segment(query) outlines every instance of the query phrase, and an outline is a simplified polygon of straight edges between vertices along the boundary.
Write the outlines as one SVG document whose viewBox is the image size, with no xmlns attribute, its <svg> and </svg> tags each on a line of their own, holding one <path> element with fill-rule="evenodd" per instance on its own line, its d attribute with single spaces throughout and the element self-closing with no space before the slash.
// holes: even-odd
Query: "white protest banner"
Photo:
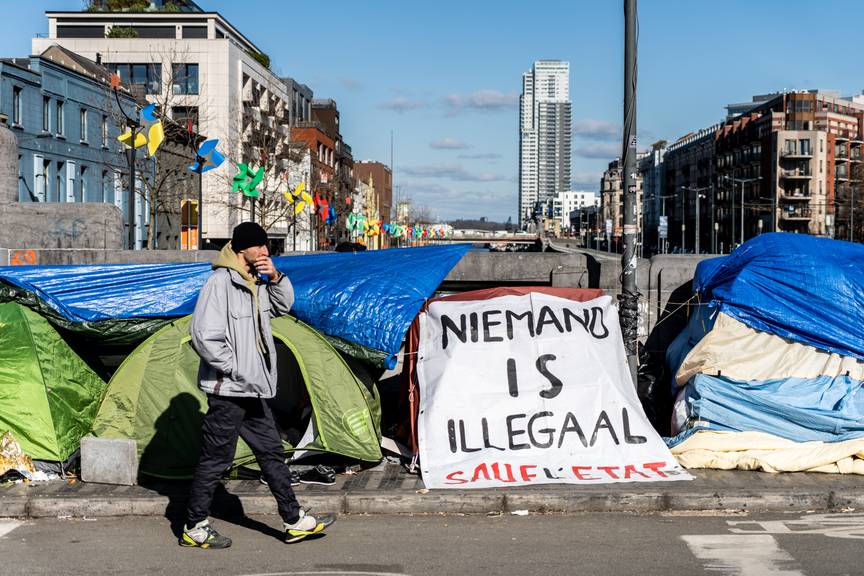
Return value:
<svg viewBox="0 0 864 576">
<path fill-rule="evenodd" d="M 662 481 L 690 479 L 645 417 L 629 375 L 616 309 L 607 295 L 584 303 L 537 292 L 471 301 L 433 301 L 421 317 L 418 368 L 420 399 L 418 427 L 421 468 L 425 485 L 430 488 L 482 488 L 550 483 L 589 483 Z"/>
</svg>

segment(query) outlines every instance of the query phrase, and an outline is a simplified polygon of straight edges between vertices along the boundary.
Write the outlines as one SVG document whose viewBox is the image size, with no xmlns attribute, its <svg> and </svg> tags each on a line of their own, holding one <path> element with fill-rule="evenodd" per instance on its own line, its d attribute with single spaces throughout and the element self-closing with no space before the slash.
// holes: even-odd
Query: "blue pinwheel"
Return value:
<svg viewBox="0 0 864 576">
<path fill-rule="evenodd" d="M 218 167 L 224 162 L 225 158 L 216 148 L 219 141 L 218 139 L 211 139 L 202 143 L 197 152 L 195 163 L 189 166 L 188 169 L 195 173 L 201 174 Z"/>
</svg>

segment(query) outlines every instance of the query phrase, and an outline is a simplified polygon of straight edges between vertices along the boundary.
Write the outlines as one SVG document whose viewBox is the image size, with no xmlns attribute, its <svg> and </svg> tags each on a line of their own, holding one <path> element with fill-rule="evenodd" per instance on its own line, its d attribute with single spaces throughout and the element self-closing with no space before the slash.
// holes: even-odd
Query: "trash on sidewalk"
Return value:
<svg viewBox="0 0 864 576">
<path fill-rule="evenodd" d="M 5 432 L 0 439 L 0 482 L 13 481 L 18 481 L 26 478 L 26 474 L 33 474 L 36 470 L 30 457 L 24 453 L 11 432 Z"/>
</svg>

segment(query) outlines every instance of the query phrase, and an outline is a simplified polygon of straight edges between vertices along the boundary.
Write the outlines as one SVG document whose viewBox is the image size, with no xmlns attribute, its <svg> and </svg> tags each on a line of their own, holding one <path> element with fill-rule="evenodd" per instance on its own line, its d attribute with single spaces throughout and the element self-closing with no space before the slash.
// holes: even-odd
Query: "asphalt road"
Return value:
<svg viewBox="0 0 864 576">
<path fill-rule="evenodd" d="M 663 515 L 596 514 L 592 515 L 406 516 L 343 516 L 321 539 L 288 546 L 280 541 L 279 519 L 275 515 L 236 522 L 216 520 L 217 528 L 234 539 L 234 546 L 224 551 L 180 548 L 168 520 L 158 518 L 50 519 L 19 522 L 0 519 L 0 575 L 110 574 L 251 575 L 371 576 L 376 575 L 572 575 L 594 574 L 625 575 L 709 575 L 777 576 L 863 574 L 861 542 L 864 537 L 864 514 L 851 512 L 834 514 L 749 515 L 728 513 L 682 513 Z"/>
</svg>

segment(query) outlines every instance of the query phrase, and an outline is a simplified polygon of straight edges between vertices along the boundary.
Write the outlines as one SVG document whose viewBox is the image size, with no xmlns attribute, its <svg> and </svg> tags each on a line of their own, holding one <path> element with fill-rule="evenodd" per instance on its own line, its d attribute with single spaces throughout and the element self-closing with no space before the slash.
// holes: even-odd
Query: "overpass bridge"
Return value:
<svg viewBox="0 0 864 576">
<path fill-rule="evenodd" d="M 528 235 L 491 236 L 472 234 L 454 234 L 446 238 L 424 238 L 425 241 L 440 243 L 514 243 L 534 244 L 538 236 Z"/>
</svg>

